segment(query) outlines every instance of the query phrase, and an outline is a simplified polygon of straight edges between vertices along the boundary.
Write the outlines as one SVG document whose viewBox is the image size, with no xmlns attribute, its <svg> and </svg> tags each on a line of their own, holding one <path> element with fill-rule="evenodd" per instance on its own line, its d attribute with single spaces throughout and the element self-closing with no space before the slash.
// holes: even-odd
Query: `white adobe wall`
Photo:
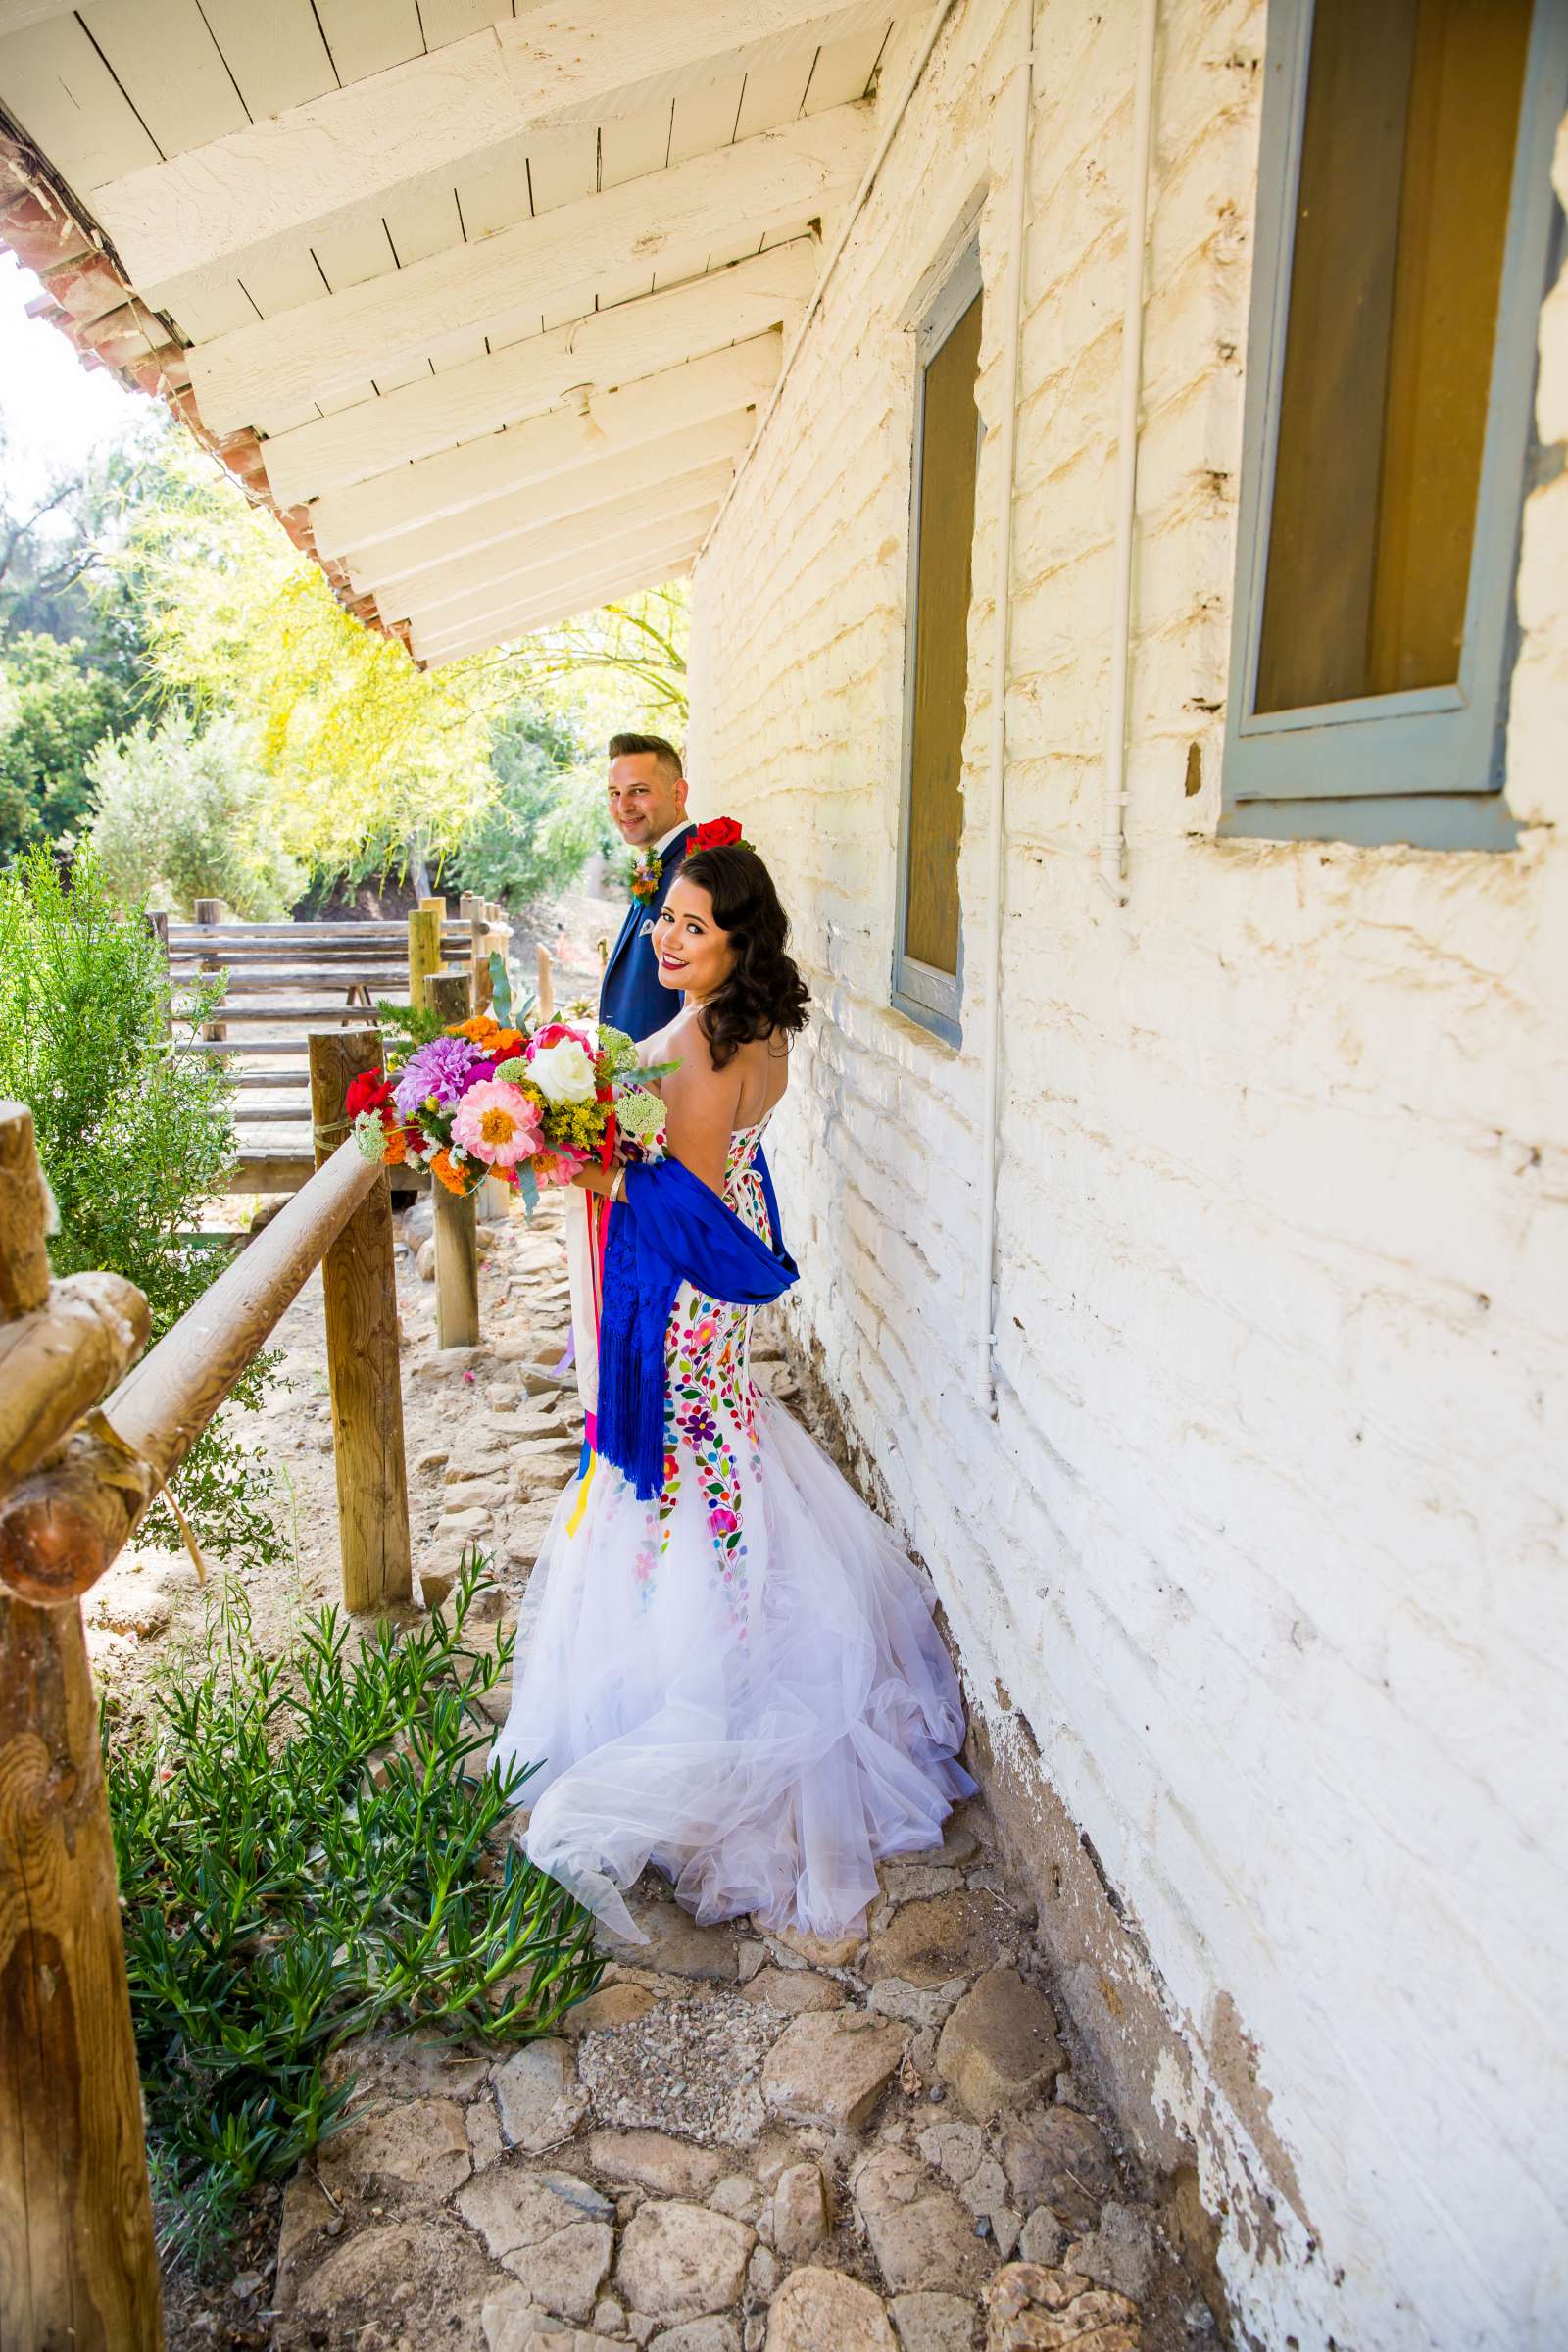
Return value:
<svg viewBox="0 0 1568 2352">
<path fill-rule="evenodd" d="M 1114 2067 L 1127 1984 L 1169 2028 L 1144 2136 L 1193 2139 L 1236 2318 L 1259 2346 L 1509 2349 L 1568 2342 L 1563 1967 L 1564 1569 L 1568 1184 L 1568 477 L 1530 499 L 1509 757 L 1511 806 L 1533 828 L 1511 857 L 1215 843 L 1264 11 L 1254 0 L 1166 0 L 1161 12 L 1132 696 L 1130 904 L 1120 910 L 1094 884 L 1110 612 L 1114 416 L 1135 23 L 1133 0 L 1039 0 L 1008 731 L 1000 1410 L 994 1423 L 972 1401 L 980 1071 L 889 1012 L 912 372 L 906 305 L 988 170 L 1019 20 L 995 0 L 966 0 L 950 26 L 779 408 L 698 573 L 693 762 L 703 808 L 740 812 L 779 873 L 820 1013 L 774 1155 L 805 1274 L 798 1311 L 910 1543 L 934 1570 L 999 1763 L 1044 1775 L 1042 1800 L 1087 1840 L 1127 1921 L 1120 1977 L 1065 1951 L 1080 2021 Z M 961 896 L 971 959 L 983 938 L 987 597 L 998 490 L 995 432 L 983 456 Z M 1545 310 L 1541 419 L 1548 439 L 1568 434 L 1568 289 Z M 997 283 L 1007 198 L 998 176 L 982 223 L 988 284 Z M 996 426 L 1000 319 L 988 315 L 980 402 Z M 918 26 L 890 58 L 883 88 L 900 87 Z"/>
</svg>

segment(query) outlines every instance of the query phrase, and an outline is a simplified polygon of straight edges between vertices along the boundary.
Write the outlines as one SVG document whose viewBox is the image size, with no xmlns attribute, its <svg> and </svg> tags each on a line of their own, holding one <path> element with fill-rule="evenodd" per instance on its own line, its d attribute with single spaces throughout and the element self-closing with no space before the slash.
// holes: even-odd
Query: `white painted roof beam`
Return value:
<svg viewBox="0 0 1568 2352">
<path fill-rule="evenodd" d="M 713 500 L 686 511 L 652 518 L 640 527 L 623 528 L 618 542 L 547 559 L 509 588 L 485 584 L 474 592 L 468 609 L 413 620 L 415 647 L 458 641 L 508 621 L 512 614 L 536 609 L 577 592 L 572 584 L 620 579 L 638 571 L 650 562 L 662 560 L 672 551 L 698 548 L 717 507 Z"/>
<path fill-rule="evenodd" d="M 509 562 L 515 545 L 538 529 L 564 517 L 590 514 L 614 499 L 659 495 L 662 484 L 709 465 L 726 464 L 733 469 L 749 446 L 755 419 L 750 410 L 711 419 L 574 466 L 483 508 L 473 509 L 433 528 L 369 551 L 363 561 L 350 559 L 350 576 L 356 595 L 373 594 L 391 610 L 417 597 L 424 582 L 462 567 L 470 581 L 480 577 L 482 568 Z"/>
<path fill-rule="evenodd" d="M 695 564 L 697 545 L 681 549 L 672 549 L 652 557 L 618 577 L 601 573 L 562 582 L 552 595 L 540 598 L 535 604 L 498 614 L 466 637 L 432 642 L 427 653 L 416 648 L 416 658 L 433 662 L 452 661 L 558 624 L 562 620 L 685 576 Z"/>
<path fill-rule="evenodd" d="M 488 507 L 507 494 L 612 452 L 759 403 L 777 379 L 783 338 L 771 333 L 643 379 L 589 403 L 582 413 L 574 405 L 322 498 L 310 509 L 316 547 L 323 556 L 365 556 L 372 549 L 468 510 Z M 484 544 L 487 518 L 480 514 L 461 532 L 457 547 Z"/>
<path fill-rule="evenodd" d="M 266 421 L 270 413 L 299 414 L 312 402 L 358 396 L 376 374 L 451 354 L 477 329 L 500 336 L 529 332 L 550 307 L 567 302 L 585 313 L 602 285 L 642 270 L 676 277 L 701 274 L 714 246 L 797 230 L 855 187 L 868 159 L 872 132 L 869 104 L 860 102 L 808 118 L 550 210 L 472 244 L 443 250 L 404 269 L 247 324 L 189 352 L 193 388 L 205 423 L 218 434 Z"/>
<path fill-rule="evenodd" d="M 552 330 L 272 437 L 262 445 L 269 482 L 276 502 L 284 508 L 351 486 L 398 466 L 451 449 L 541 414 L 584 384 L 603 392 L 778 326 L 790 333 L 809 297 L 821 257 L 818 238 L 807 235 L 680 285 L 585 315 Z"/>
<path fill-rule="evenodd" d="M 462 617 L 478 617 L 547 563 L 573 564 L 576 557 L 611 549 L 650 524 L 705 507 L 714 510 L 735 473 L 733 461 L 725 460 L 659 481 L 633 497 L 615 496 L 554 523 L 524 531 L 514 539 L 487 549 L 481 566 L 468 560 L 422 573 L 404 583 L 404 599 L 392 597 L 386 615 L 437 627 Z M 489 601 L 483 608 L 473 602 L 480 595 Z"/>
<path fill-rule="evenodd" d="M 391 199 L 502 164 L 513 153 L 544 157 L 551 141 L 748 70 L 926 9 L 931 0 L 855 0 L 835 8 L 808 0 L 557 0 L 333 91 L 93 189 L 92 203 L 145 299 L 177 310 L 181 284 L 222 264 L 227 273 L 381 214 Z M 48 8 L 2 0 L 0 23 L 36 21 Z"/>
</svg>

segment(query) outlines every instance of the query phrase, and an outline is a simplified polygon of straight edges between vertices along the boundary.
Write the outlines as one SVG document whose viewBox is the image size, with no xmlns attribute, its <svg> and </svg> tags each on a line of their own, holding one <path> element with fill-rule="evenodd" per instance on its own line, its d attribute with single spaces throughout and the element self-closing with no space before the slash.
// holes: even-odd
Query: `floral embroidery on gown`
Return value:
<svg viewBox="0 0 1568 2352">
<path fill-rule="evenodd" d="M 919 1580 L 891 1536 L 803 1429 L 751 1380 L 752 1309 L 710 1298 L 684 1284 L 667 1322 L 663 1483 L 659 1496 L 640 1502 L 620 1472 L 602 1459 L 564 1490 L 531 1578 L 519 1627 L 519 1670 L 497 1760 L 536 1763 L 524 1847 L 623 1936 L 638 1935 L 621 1896 L 651 1861 L 670 1880 L 680 1900 L 704 1923 L 751 1912 L 768 1924 L 841 1936 L 876 1893 L 875 1861 L 939 1843 L 944 1816 L 974 1785 L 955 1759 L 964 1732 L 958 1686 Z M 766 1121 L 734 1132 L 727 1160 L 723 1198 L 752 1231 L 771 1240 L 757 1153 Z"/>
</svg>

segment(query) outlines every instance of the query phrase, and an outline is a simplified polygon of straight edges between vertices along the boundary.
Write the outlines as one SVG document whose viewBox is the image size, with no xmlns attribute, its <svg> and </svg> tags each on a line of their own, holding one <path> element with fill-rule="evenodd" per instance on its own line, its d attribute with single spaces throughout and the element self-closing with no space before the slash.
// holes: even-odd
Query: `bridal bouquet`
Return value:
<svg viewBox="0 0 1568 2352">
<path fill-rule="evenodd" d="M 644 1082 L 673 1067 L 640 1068 L 635 1041 L 606 1024 L 551 1020 L 532 1030 L 506 1027 L 488 1013 L 469 1018 L 416 1048 L 388 1074 L 368 1074 L 352 1082 L 346 1106 L 358 1146 L 373 1161 L 426 1168 L 449 1192 L 466 1197 L 491 1175 L 515 1187 L 531 1209 L 543 1185 L 567 1183 L 583 1165 L 657 1159 L 664 1149 L 664 1105 Z"/>
</svg>

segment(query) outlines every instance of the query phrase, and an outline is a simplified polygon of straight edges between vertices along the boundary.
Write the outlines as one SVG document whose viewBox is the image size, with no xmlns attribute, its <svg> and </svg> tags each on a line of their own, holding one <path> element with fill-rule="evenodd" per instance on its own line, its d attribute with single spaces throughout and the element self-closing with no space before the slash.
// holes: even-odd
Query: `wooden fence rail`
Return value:
<svg viewBox="0 0 1568 2352">
<path fill-rule="evenodd" d="M 80 1606 L 319 1262 L 323 1268 L 345 1598 L 357 1610 L 409 1602 L 412 1586 L 388 1181 L 341 1133 L 349 1078 L 380 1060 L 374 1030 L 309 1040 L 318 1170 L 167 1336 L 130 1369 L 147 1337 L 147 1306 L 132 1286 L 103 1274 L 51 1283 L 45 1246 L 45 1200 L 27 1110 L 0 1102 L 0 2345 L 18 2352 L 158 2352 L 163 2336 L 143 2126 L 95 1707 Z"/>
<path fill-rule="evenodd" d="M 490 1004 L 490 955 L 508 955 L 512 931 L 499 906 L 465 895 L 455 915 L 444 898 L 427 899 L 406 918 L 362 921 L 248 923 L 227 918 L 218 900 L 197 901 L 197 921 L 166 924 L 172 985 L 225 974 L 225 1000 L 190 1049 L 229 1057 L 242 1093 L 236 1122 L 240 1144 L 233 1188 L 239 1193 L 290 1194 L 306 1181 L 315 1164 L 308 1138 L 288 1133 L 312 1120 L 305 1040 L 308 1030 L 332 1025 L 364 1027 L 378 999 L 423 1006 L 425 975 L 443 967 L 470 970 L 476 1006 Z"/>
</svg>

